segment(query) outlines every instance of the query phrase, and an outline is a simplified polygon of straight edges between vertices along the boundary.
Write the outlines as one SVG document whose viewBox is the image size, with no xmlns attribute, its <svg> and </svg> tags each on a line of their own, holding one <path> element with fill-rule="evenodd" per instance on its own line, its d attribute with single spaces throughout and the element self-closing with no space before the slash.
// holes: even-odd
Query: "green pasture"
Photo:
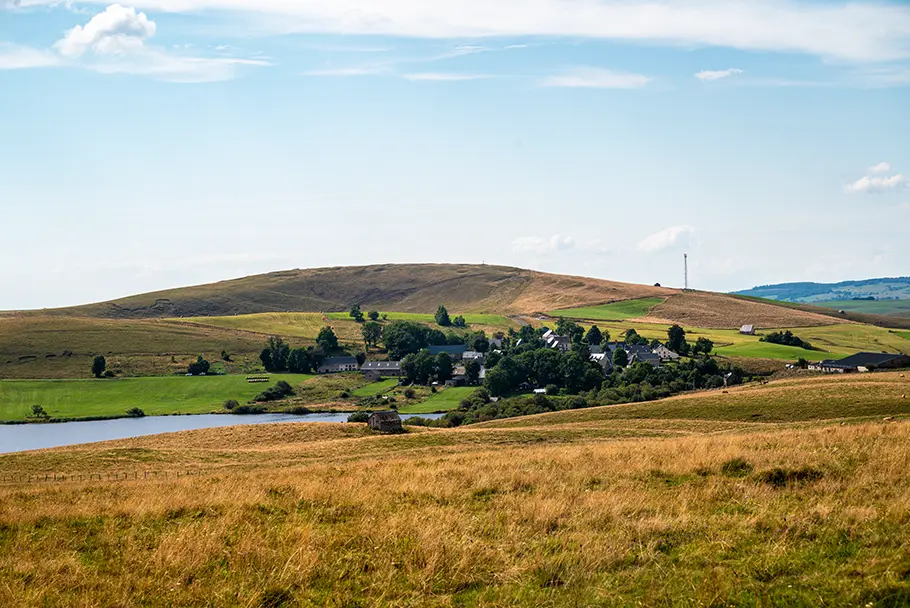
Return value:
<svg viewBox="0 0 910 608">
<path fill-rule="evenodd" d="M 903 300 L 878 300 L 874 301 L 858 300 L 815 302 L 811 304 L 818 306 L 851 312 L 870 314 L 887 315 L 905 317 L 910 317 L 910 300 L 905 299 Z"/>
<path fill-rule="evenodd" d="M 469 325 L 476 325 L 507 328 L 508 327 L 518 327 L 517 323 L 502 315 L 477 313 L 479 314 L 461 314 Z M 431 314 L 394 312 L 383 312 L 382 314 L 386 315 L 388 321 L 412 321 L 435 325 L 435 315 Z M 326 313 L 326 317 L 331 320 L 352 320 L 348 312 L 333 312 L 331 313 Z M 460 314 L 454 312 L 450 312 L 450 318 L 453 319 Z M 365 316 L 367 311 L 363 310 Z"/>
<path fill-rule="evenodd" d="M 622 320 L 646 316 L 652 308 L 664 302 L 665 298 L 655 297 L 616 302 L 598 306 L 557 310 L 548 314 L 552 316 L 594 320 Z"/>
<path fill-rule="evenodd" d="M 398 386 L 398 379 L 394 378 L 392 379 L 387 379 L 364 386 L 357 389 L 352 392 L 352 395 L 356 397 L 369 397 L 381 394 Z"/>
<path fill-rule="evenodd" d="M 476 390 L 476 387 L 450 387 L 442 390 L 420 404 L 410 405 L 402 408 L 398 411 L 405 414 L 422 414 L 449 411 L 454 410 L 458 408 L 462 400 L 470 396 Z"/>
<path fill-rule="evenodd" d="M 313 376 L 284 374 L 272 375 L 270 383 L 248 383 L 245 376 L 165 377 L 151 377 L 95 380 L 0 380 L 0 421 L 23 420 L 31 411 L 32 405 L 41 405 L 52 418 L 75 418 L 124 415 L 129 408 L 138 407 L 148 415 L 197 414 L 221 410 L 224 401 L 232 399 L 245 403 L 280 379 L 296 385 Z"/>
</svg>

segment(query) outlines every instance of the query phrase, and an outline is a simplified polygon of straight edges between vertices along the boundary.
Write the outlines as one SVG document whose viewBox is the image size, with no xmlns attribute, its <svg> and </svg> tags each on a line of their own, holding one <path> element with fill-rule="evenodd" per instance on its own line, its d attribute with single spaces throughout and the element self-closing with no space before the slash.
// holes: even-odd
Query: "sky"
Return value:
<svg viewBox="0 0 910 608">
<path fill-rule="evenodd" d="M 0 0 L 0 260 L 0 310 L 57 307 L 283 269 L 383 263 L 441 262 L 498 264 L 639 283 L 683 286 L 683 253 L 688 253 L 691 288 L 726 291 L 785 281 L 823 282 L 910 274 L 910 3 L 893 1 L 741 0 L 144 0 L 126 4 L 49 0 Z"/>
</svg>

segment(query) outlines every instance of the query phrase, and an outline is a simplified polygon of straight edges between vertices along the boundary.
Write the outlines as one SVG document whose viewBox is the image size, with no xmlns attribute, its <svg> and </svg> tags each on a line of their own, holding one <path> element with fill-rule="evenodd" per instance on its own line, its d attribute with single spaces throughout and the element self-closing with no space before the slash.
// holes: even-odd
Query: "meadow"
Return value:
<svg viewBox="0 0 910 608">
<path fill-rule="evenodd" d="M 813 305 L 852 312 L 880 315 L 889 315 L 903 317 L 910 317 L 910 300 L 905 299 L 903 300 L 879 300 L 875 301 L 857 300 L 830 301 L 822 302 L 814 302 Z"/>
<path fill-rule="evenodd" d="M 399 409 L 400 413 L 411 414 L 420 414 L 451 411 L 457 409 L 462 401 L 473 393 L 477 387 L 451 387 L 449 388 L 444 388 L 421 403 L 406 406 Z"/>
<path fill-rule="evenodd" d="M 367 384 L 352 391 L 352 395 L 356 397 L 370 397 L 384 393 L 398 386 L 398 378 L 391 378 L 389 379 L 384 379 L 378 382 Z"/>
<path fill-rule="evenodd" d="M 23 420 L 30 414 L 33 405 L 41 405 L 50 416 L 56 418 L 77 418 L 124 415 L 129 408 L 138 407 L 148 415 L 195 414 L 223 411 L 223 402 L 232 398 L 242 403 L 250 400 L 270 384 L 249 384 L 244 376 L 215 376 L 195 377 L 173 376 L 112 379 L 60 380 L 0 380 L 0 421 Z M 286 374 L 272 377 L 272 384 L 281 378 L 294 385 L 303 382 L 312 376 Z"/>
<path fill-rule="evenodd" d="M 717 409 L 715 399 L 747 399 L 748 390 L 553 414 L 451 430 L 412 429 L 406 436 L 373 436 L 364 425 L 297 424 L 209 430 L 0 457 L 0 475 L 17 472 L 142 471 L 150 468 L 200 471 L 200 476 L 160 481 L 26 484 L 0 484 L 0 605 L 87 606 L 433 606 L 901 606 L 910 603 L 910 564 L 906 551 L 906 527 L 910 517 L 910 421 L 889 391 L 909 386 L 897 373 L 851 378 L 808 378 L 754 387 L 779 411 L 803 411 L 806 400 L 823 404 L 832 391 L 857 390 L 827 410 L 812 407 L 806 418 L 753 422 Z M 874 422 L 860 416 L 850 403 L 858 399 L 878 403 Z M 882 412 L 899 422 L 882 422 Z"/>
<path fill-rule="evenodd" d="M 596 321 L 607 320 L 612 320 L 616 321 L 647 316 L 652 308 L 664 302 L 666 298 L 652 297 L 611 303 L 598 306 L 557 310 L 549 313 L 551 316 L 583 319 Z"/>
</svg>

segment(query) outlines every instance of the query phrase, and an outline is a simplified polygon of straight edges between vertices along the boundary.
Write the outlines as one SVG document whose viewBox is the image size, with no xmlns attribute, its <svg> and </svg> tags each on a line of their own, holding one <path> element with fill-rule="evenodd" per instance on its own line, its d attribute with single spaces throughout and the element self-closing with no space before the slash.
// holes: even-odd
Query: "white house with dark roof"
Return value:
<svg viewBox="0 0 910 608">
<path fill-rule="evenodd" d="M 317 369 L 317 374 L 324 374 L 350 372 L 358 371 L 360 367 L 355 357 L 348 356 L 342 357 L 332 357 L 324 359 Z"/>
<path fill-rule="evenodd" d="M 755 335 L 755 329 L 754 325 L 748 324 L 750 325 L 743 325 L 740 329 L 740 334 L 745 335 Z"/>
</svg>

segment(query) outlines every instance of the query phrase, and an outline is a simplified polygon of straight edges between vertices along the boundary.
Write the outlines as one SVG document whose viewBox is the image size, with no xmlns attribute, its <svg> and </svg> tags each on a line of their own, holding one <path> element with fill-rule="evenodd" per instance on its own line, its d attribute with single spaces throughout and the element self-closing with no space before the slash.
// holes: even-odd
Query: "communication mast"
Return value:
<svg viewBox="0 0 910 608">
<path fill-rule="evenodd" d="M 688 276 L 688 257 L 687 253 L 684 253 L 684 290 L 688 291 L 689 287 Z"/>
</svg>

